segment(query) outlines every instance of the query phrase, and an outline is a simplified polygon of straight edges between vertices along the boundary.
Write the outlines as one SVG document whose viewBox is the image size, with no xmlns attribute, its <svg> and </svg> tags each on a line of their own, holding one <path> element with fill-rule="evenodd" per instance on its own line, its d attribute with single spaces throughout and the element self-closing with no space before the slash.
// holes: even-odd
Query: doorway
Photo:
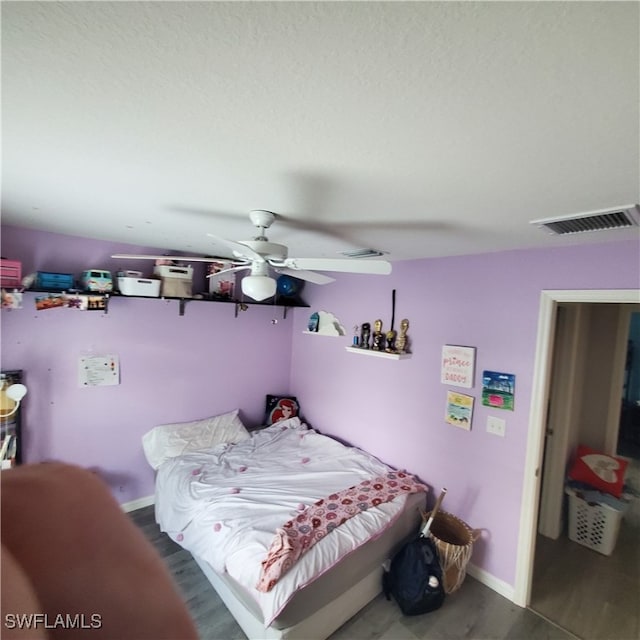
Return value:
<svg viewBox="0 0 640 640">
<path fill-rule="evenodd" d="M 566 502 L 564 493 L 566 472 L 572 456 L 579 444 L 613 455 L 617 454 L 622 415 L 624 398 L 626 394 L 627 364 L 629 357 L 629 331 L 631 314 L 639 305 L 595 303 L 558 303 L 549 384 L 549 394 L 543 462 L 541 469 L 541 493 L 538 520 L 538 533 L 556 540 L 561 534 L 564 522 L 563 511 Z"/>
<path fill-rule="evenodd" d="M 532 587 L 537 527 L 540 505 L 541 473 L 551 379 L 552 363 L 558 305 L 562 303 L 583 303 L 640 304 L 640 289 L 629 290 L 600 290 L 542 291 L 541 295 L 538 326 L 538 334 L 535 359 L 530 419 L 524 475 L 520 528 L 514 595 L 514 602 L 524 608 L 530 604 Z"/>
<path fill-rule="evenodd" d="M 614 550 L 601 548 L 600 553 L 569 540 L 567 528 L 568 499 L 564 493 L 566 471 L 579 443 L 615 456 L 619 439 L 622 402 L 625 396 L 625 378 L 631 312 L 638 305 L 591 303 L 558 303 L 550 380 L 545 449 L 541 475 L 541 493 L 530 608 L 579 637 L 615 639 L 637 637 L 640 620 L 630 594 L 637 590 L 640 530 L 633 511 L 629 508 L 622 519 L 619 512 L 600 511 L 608 516 L 606 531 L 615 545 Z M 626 472 L 627 483 L 638 468 L 639 459 Z"/>
</svg>

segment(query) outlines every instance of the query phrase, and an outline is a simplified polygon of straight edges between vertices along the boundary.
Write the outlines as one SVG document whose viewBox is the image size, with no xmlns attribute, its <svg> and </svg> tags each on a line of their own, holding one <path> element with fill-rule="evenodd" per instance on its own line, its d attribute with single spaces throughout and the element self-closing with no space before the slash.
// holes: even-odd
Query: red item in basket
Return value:
<svg viewBox="0 0 640 640">
<path fill-rule="evenodd" d="M 585 483 L 596 489 L 619 498 L 621 497 L 626 469 L 628 462 L 622 459 L 595 450 L 583 445 L 579 445 L 576 459 L 569 474 L 571 480 Z"/>
</svg>

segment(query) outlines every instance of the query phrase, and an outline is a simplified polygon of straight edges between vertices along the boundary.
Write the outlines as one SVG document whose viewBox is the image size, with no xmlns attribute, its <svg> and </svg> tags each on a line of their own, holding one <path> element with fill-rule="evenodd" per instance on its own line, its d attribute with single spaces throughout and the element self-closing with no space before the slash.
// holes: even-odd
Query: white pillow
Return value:
<svg viewBox="0 0 640 640">
<path fill-rule="evenodd" d="M 143 435 L 142 442 L 145 455 L 151 467 L 157 470 L 164 461 L 181 455 L 187 452 L 208 449 L 222 443 L 235 443 L 250 438 L 250 434 L 246 429 L 238 416 L 238 409 L 228 413 L 195 421 L 189 422 L 160 425 Z"/>
</svg>

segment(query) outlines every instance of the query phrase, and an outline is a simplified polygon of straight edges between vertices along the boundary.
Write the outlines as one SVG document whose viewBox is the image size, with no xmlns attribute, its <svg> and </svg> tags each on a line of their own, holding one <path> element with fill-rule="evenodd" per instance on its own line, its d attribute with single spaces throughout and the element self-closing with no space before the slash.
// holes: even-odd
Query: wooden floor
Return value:
<svg viewBox="0 0 640 640">
<path fill-rule="evenodd" d="M 441 640 L 469 639 L 474 640 L 571 640 L 575 637 L 532 611 L 520 608 L 468 576 L 461 589 L 454 594 L 449 595 L 439 610 L 421 616 L 409 617 L 403 616 L 395 603 L 386 601 L 382 594 L 378 597 L 331 636 L 331 640 L 414 640 L 418 639 Z M 182 593 L 197 626 L 202 640 L 241 640 L 247 638 L 217 595 L 190 554 L 161 533 L 155 521 L 153 507 L 145 507 L 129 514 L 164 559 Z"/>
<path fill-rule="evenodd" d="M 582 638 L 590 640 L 640 640 L 640 500 L 634 500 L 622 520 L 615 548 L 611 556 L 606 556 L 568 539 L 566 532 L 556 541 L 538 535 L 534 568 L 531 608 Z M 634 463 L 635 482 L 640 488 L 640 461 Z"/>
</svg>

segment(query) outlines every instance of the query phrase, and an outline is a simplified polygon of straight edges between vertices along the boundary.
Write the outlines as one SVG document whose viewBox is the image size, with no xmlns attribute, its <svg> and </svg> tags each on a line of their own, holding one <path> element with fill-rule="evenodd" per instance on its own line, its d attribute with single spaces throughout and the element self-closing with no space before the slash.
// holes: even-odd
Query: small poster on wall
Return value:
<svg viewBox="0 0 640 640">
<path fill-rule="evenodd" d="M 79 359 L 79 378 L 80 386 L 84 387 L 91 386 L 110 386 L 120 384 L 119 369 L 119 359 L 117 355 L 110 354 L 99 356 L 81 356 Z"/>
<path fill-rule="evenodd" d="M 471 347 L 450 345 L 444 345 L 442 350 L 441 373 L 441 382 L 448 385 L 469 388 L 474 387 L 475 347 Z"/>
<path fill-rule="evenodd" d="M 507 410 L 514 411 L 515 381 L 515 375 L 506 373 L 487 371 L 483 371 L 482 405 Z"/>
<path fill-rule="evenodd" d="M 474 397 L 456 392 L 452 391 L 448 391 L 447 396 L 447 403 L 445 419 L 447 423 L 467 430 L 471 430 L 472 415 L 473 411 Z"/>
</svg>

